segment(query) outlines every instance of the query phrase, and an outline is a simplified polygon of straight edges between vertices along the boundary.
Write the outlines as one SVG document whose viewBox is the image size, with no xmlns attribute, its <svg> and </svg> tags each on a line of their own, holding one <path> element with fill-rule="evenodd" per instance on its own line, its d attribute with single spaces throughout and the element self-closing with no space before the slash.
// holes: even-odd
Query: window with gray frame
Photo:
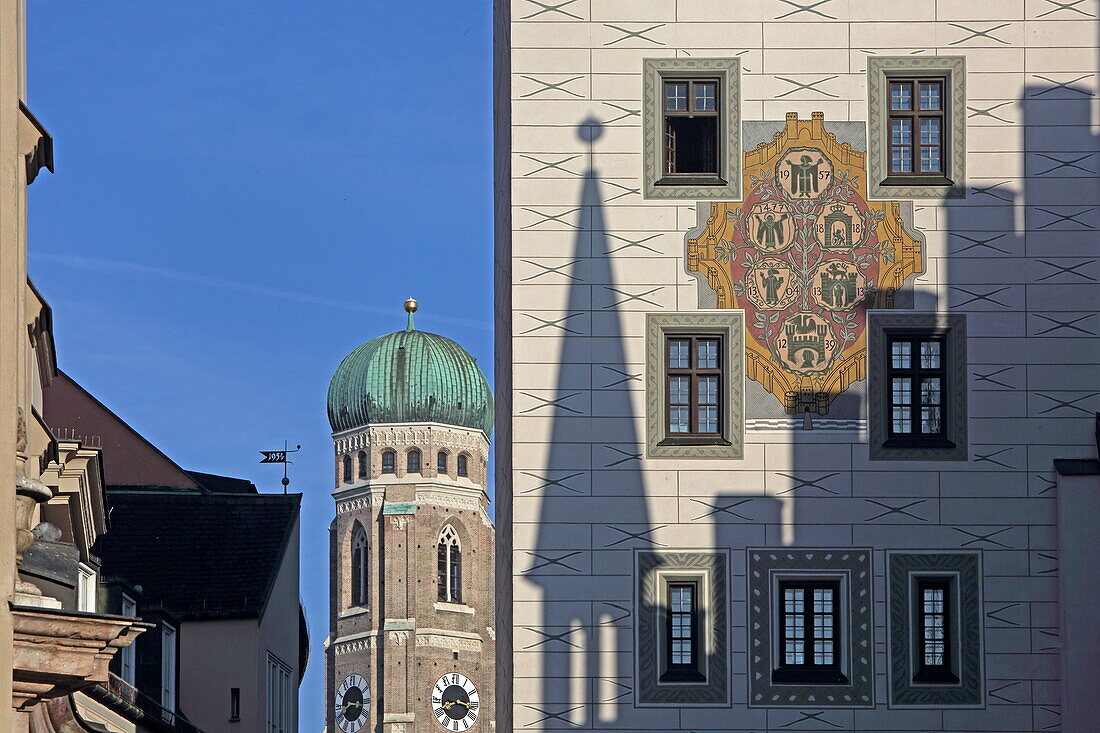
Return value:
<svg viewBox="0 0 1100 733">
<path fill-rule="evenodd" d="M 945 706 L 977 707 L 983 700 L 981 582 L 981 552 L 887 552 L 890 637 L 890 703 L 894 706 L 936 707 Z"/>
<path fill-rule="evenodd" d="M 869 194 L 873 197 L 934 198 L 963 196 L 965 192 L 965 58 L 960 56 L 902 57 L 873 56 L 868 58 L 868 112 Z"/>
<path fill-rule="evenodd" d="M 652 457 L 709 458 L 741 458 L 743 454 L 743 425 L 744 357 L 743 312 L 738 311 L 647 314 L 647 456 Z"/>
<path fill-rule="evenodd" d="M 871 549 L 861 548 L 828 549 L 748 548 L 749 646 L 749 706 L 754 707 L 815 705 L 821 707 L 874 707 L 874 695 Z"/>
<path fill-rule="evenodd" d="M 640 706 L 669 705 L 693 705 L 712 706 L 729 704 L 729 676 L 727 610 L 727 552 L 665 551 L 636 551 L 637 586 L 635 639 L 636 649 L 636 703 Z"/>
<path fill-rule="evenodd" d="M 967 460 L 966 322 L 963 314 L 872 312 L 868 318 L 869 332 L 868 357 L 869 379 L 868 418 L 870 459 L 875 460 Z"/>
<path fill-rule="evenodd" d="M 740 167 L 739 60 L 716 58 L 662 58 L 644 60 L 643 120 L 644 194 L 646 198 L 665 199 L 740 199 Z"/>
</svg>

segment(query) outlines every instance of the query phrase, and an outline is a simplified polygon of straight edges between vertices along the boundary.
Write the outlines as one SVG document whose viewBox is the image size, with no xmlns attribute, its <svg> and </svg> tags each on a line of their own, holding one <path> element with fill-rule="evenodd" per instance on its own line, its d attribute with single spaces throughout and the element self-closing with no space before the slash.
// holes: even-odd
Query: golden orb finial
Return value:
<svg viewBox="0 0 1100 733">
<path fill-rule="evenodd" d="M 416 312 L 418 309 L 418 302 L 412 298 L 408 298 L 404 303 L 404 307 L 405 311 L 411 314 Z"/>
</svg>

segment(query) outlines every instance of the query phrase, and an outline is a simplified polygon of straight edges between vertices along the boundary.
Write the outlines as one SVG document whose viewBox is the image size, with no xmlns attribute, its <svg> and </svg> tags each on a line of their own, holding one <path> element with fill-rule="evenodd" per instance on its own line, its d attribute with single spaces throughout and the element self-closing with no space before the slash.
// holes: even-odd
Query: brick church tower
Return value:
<svg viewBox="0 0 1100 733">
<path fill-rule="evenodd" d="M 417 301 L 405 301 L 409 324 L 404 330 L 374 338 L 355 349 L 340 364 L 328 388 L 328 412 L 334 439 L 336 517 L 330 527 L 330 635 L 326 653 L 326 729 L 331 733 L 427 733 L 443 729 L 456 733 L 487 733 L 494 728 L 494 692 L 493 527 L 488 513 L 487 460 L 493 421 L 493 399 L 487 381 L 474 360 L 460 345 L 442 336 L 417 330 L 412 323 Z"/>
</svg>

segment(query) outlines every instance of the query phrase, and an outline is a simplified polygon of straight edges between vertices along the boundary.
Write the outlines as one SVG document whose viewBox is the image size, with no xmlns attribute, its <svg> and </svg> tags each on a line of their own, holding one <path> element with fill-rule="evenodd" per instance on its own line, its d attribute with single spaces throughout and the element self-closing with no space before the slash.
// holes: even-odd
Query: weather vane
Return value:
<svg viewBox="0 0 1100 733">
<path fill-rule="evenodd" d="M 299 451 L 302 445 L 298 445 L 292 450 L 288 450 L 288 446 L 287 441 L 284 441 L 284 449 L 280 451 L 259 451 L 263 457 L 259 463 L 282 463 L 284 467 L 284 475 L 281 481 L 285 495 L 290 482 L 287 474 L 287 465 L 293 463 L 288 458 L 288 454 Z"/>
</svg>

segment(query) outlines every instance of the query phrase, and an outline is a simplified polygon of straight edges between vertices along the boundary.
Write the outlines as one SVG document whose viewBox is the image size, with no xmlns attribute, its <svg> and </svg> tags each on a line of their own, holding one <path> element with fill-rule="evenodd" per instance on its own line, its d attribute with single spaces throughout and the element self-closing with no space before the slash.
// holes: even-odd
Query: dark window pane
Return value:
<svg viewBox="0 0 1100 733">
<path fill-rule="evenodd" d="M 929 145 L 938 146 L 941 142 L 941 125 L 942 121 L 938 118 L 925 118 L 920 120 L 920 129 L 921 145 Z"/>
<path fill-rule="evenodd" d="M 718 406 L 700 406 L 698 409 L 698 421 L 697 432 L 702 434 L 709 433 L 711 434 L 718 433 Z"/>
<path fill-rule="evenodd" d="M 907 369 L 910 365 L 910 360 L 911 344 L 907 341 L 895 341 L 891 346 L 891 367 L 898 369 Z"/>
<path fill-rule="evenodd" d="M 667 132 L 671 137 L 667 144 L 673 156 L 669 161 L 669 171 L 678 174 L 718 175 L 718 116 L 712 115 L 691 117 L 692 116 L 669 116 L 665 118 Z"/>
<path fill-rule="evenodd" d="M 395 473 L 395 451 L 385 451 L 382 455 L 382 473 Z"/>
<path fill-rule="evenodd" d="M 921 369 L 940 369 L 940 347 L 941 345 L 939 341 L 923 341 L 920 343 L 921 365 Z"/>
<path fill-rule="evenodd" d="M 699 378 L 699 393 L 698 402 L 702 405 L 714 405 L 718 404 L 718 398 L 719 380 L 717 376 L 705 376 Z"/>
<path fill-rule="evenodd" d="M 694 598 L 695 587 L 691 585 L 674 585 L 669 587 L 669 604 L 670 610 L 669 623 L 670 663 L 674 666 L 689 666 L 694 664 L 695 607 Z"/>
<path fill-rule="evenodd" d="M 714 369 L 718 367 L 718 340 L 700 340 L 698 343 L 698 349 L 697 364 L 698 368 Z"/>
<path fill-rule="evenodd" d="M 461 589 L 461 555 L 460 550 L 457 544 L 452 544 L 450 548 L 450 601 L 456 603 L 460 603 L 462 598 Z"/>
<path fill-rule="evenodd" d="M 448 548 L 445 543 L 441 542 L 437 546 L 437 584 L 438 588 L 437 599 L 442 602 L 446 602 L 448 598 Z"/>
<path fill-rule="evenodd" d="M 689 433 L 690 408 L 686 406 L 681 407 L 670 407 L 669 422 L 670 420 L 669 433 Z"/>
<path fill-rule="evenodd" d="M 948 609 L 948 585 L 941 581 L 928 581 L 919 585 L 918 607 L 919 623 L 920 663 L 925 668 L 935 668 L 946 669 L 949 664 L 949 630 L 947 613 Z"/>
<path fill-rule="evenodd" d="M 685 369 L 690 367 L 690 341 L 685 339 L 673 339 L 669 341 L 669 368 L 676 369 Z"/>
<path fill-rule="evenodd" d="M 407 455 L 407 472 L 412 473 L 419 473 L 421 469 L 421 454 L 419 450 L 411 450 Z"/>
<path fill-rule="evenodd" d="M 942 105 L 941 94 L 942 86 L 940 82 L 920 82 L 920 110 L 925 111 L 937 111 L 942 110 Z"/>
<path fill-rule="evenodd" d="M 716 83 L 705 82 L 707 83 L 695 83 L 695 109 L 699 111 L 716 111 Z"/>
<path fill-rule="evenodd" d="M 665 84 L 666 96 L 666 110 L 671 111 L 687 111 L 687 98 L 688 86 L 686 82 L 673 82 Z"/>
<path fill-rule="evenodd" d="M 891 110 L 912 110 L 912 85 L 908 82 L 891 83 Z"/>
<path fill-rule="evenodd" d="M 437 472 L 440 474 L 444 474 L 448 473 L 448 457 L 446 452 L 440 451 L 437 456 Z"/>
<path fill-rule="evenodd" d="M 675 376 L 669 379 L 669 403 L 672 405 L 690 405 L 690 377 L 684 376 Z"/>
</svg>

